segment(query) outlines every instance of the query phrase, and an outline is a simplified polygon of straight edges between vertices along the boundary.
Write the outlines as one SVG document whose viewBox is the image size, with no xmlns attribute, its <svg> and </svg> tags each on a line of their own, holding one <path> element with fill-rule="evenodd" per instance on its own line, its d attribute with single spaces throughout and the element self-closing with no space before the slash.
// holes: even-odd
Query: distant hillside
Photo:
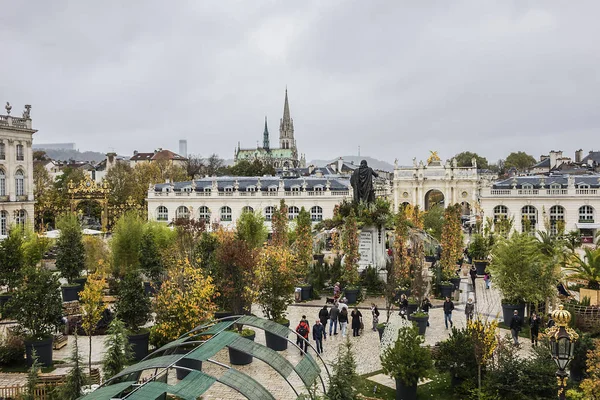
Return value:
<svg viewBox="0 0 600 400">
<path fill-rule="evenodd" d="M 342 156 L 345 162 L 354 162 L 354 164 L 359 165 L 362 160 L 366 160 L 368 164 L 371 168 L 389 172 L 393 172 L 394 166 L 390 163 L 366 156 Z M 330 160 L 314 160 L 308 163 L 308 165 L 312 164 L 321 167 L 326 165 L 337 160 L 340 157 Z"/>
<path fill-rule="evenodd" d="M 54 160 L 61 161 L 75 160 L 76 161 L 84 161 L 99 162 L 105 159 L 106 155 L 102 153 L 90 151 L 79 152 L 78 150 L 56 149 L 42 149 L 40 148 L 35 151 L 41 150 L 46 152 L 47 156 Z"/>
</svg>

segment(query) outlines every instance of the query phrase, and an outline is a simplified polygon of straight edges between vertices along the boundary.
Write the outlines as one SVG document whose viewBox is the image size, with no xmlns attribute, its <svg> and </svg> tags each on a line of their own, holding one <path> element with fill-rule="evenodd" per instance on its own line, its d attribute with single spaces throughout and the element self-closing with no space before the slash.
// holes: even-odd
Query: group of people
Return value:
<svg viewBox="0 0 600 400">
<path fill-rule="evenodd" d="M 532 346 L 537 346 L 540 330 L 541 325 L 542 327 L 542 321 L 541 317 L 537 315 L 534 311 L 529 318 L 528 322 L 530 329 L 530 337 Z M 509 327 L 510 327 L 511 333 L 513 339 L 513 343 L 515 346 L 519 346 L 519 334 L 522 329 L 523 325 L 523 319 L 518 315 L 518 311 L 514 309 L 513 315 L 511 319 Z M 546 328 L 550 328 L 554 326 L 555 322 L 553 319 L 551 314 L 548 314 L 548 320 L 546 324 Z"/>
<path fill-rule="evenodd" d="M 318 313 L 318 318 L 312 328 L 312 337 L 315 342 L 316 351 L 320 355 L 323 351 L 323 341 L 326 341 L 327 336 L 338 335 L 338 324 L 342 337 L 346 337 L 349 319 L 351 325 L 353 337 L 359 337 L 364 327 L 363 316 L 360 310 L 356 306 L 349 314 L 348 309 L 347 300 L 344 298 L 337 302 L 337 300 L 329 310 L 326 304 Z M 309 335 L 311 331 L 310 325 L 304 314 L 296 328 L 297 338 L 297 343 L 301 350 L 300 354 L 302 355 L 307 351 L 308 347 Z M 372 304 L 371 308 L 372 318 L 372 330 L 376 331 L 377 326 L 380 313 L 376 305 Z M 327 330 L 328 320 L 329 322 L 329 329 Z"/>
</svg>

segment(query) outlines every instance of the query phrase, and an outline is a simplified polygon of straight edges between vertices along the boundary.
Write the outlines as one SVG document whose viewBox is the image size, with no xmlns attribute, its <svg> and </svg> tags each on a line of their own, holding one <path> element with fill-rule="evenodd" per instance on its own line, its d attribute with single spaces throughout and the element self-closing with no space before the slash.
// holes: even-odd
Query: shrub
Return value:
<svg viewBox="0 0 600 400">
<path fill-rule="evenodd" d="M 150 301 L 144 290 L 142 280 L 140 276 L 137 272 L 128 272 L 119 285 L 118 297 L 115 308 L 118 318 L 122 320 L 129 331 L 134 332 L 138 331 L 140 327 L 148 321 L 150 316 Z"/>
<path fill-rule="evenodd" d="M 56 267 L 60 272 L 62 277 L 66 279 L 69 284 L 73 284 L 75 279 L 81 276 L 82 271 L 85 269 L 85 250 L 81 228 L 78 220 L 76 214 L 66 214 L 58 220 L 57 225 L 61 233 L 57 241 Z"/>
<path fill-rule="evenodd" d="M 113 256 L 113 272 L 114 276 L 119 278 L 124 276 L 129 271 L 136 270 L 139 266 L 139 258 L 143 228 L 143 222 L 135 212 L 127 212 L 120 217 L 115 225 L 112 238 L 110 243 Z"/>
<path fill-rule="evenodd" d="M 352 345 L 348 337 L 343 345 L 339 346 L 339 354 L 332 366 L 333 371 L 331 376 L 327 393 L 327 400 L 354 400 L 358 398 L 355 386 L 358 377 L 356 370 L 356 362 L 352 350 Z"/>
<path fill-rule="evenodd" d="M 471 382 L 474 387 L 477 385 L 477 361 L 475 355 L 475 345 L 471 335 L 469 335 L 466 329 L 461 329 L 453 328 L 449 338 L 439 343 L 438 348 L 434 355 L 435 366 L 438 371 L 450 373 L 451 376 L 458 380 Z"/>
<path fill-rule="evenodd" d="M 383 292 L 384 286 L 384 281 L 380 280 L 377 272 L 377 269 L 369 265 L 361 274 L 361 286 L 367 288 L 368 292 L 372 294 L 374 293 L 378 294 Z"/>
<path fill-rule="evenodd" d="M 400 328 L 398 332 L 398 337 L 393 346 L 387 347 L 381 356 L 381 361 L 383 372 L 395 379 L 401 381 L 404 385 L 409 386 L 416 385 L 419 379 L 426 377 L 433 365 L 431 357 L 431 353 L 429 349 L 420 345 L 424 342 L 424 338 L 418 334 L 418 329 L 413 326 Z"/>
<path fill-rule="evenodd" d="M 25 345 L 21 337 L 15 335 L 9 328 L 0 338 L 0 365 L 10 366 L 11 365 L 21 364 L 24 360 Z"/>
</svg>

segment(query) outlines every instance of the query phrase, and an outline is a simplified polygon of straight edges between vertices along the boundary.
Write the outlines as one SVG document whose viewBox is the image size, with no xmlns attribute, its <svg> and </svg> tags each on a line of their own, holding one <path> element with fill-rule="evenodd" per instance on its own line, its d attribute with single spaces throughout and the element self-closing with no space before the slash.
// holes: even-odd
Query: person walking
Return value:
<svg viewBox="0 0 600 400">
<path fill-rule="evenodd" d="M 323 351 L 323 340 L 325 336 L 325 328 L 320 319 L 318 319 L 313 327 L 313 340 L 315 341 L 317 354 L 321 354 Z"/>
<path fill-rule="evenodd" d="M 484 275 L 485 288 L 488 289 L 490 288 L 490 281 L 491 277 L 489 273 L 489 272 L 486 271 Z"/>
<path fill-rule="evenodd" d="M 300 355 L 304 355 L 308 348 L 308 340 L 310 329 L 309 323 L 304 314 L 301 320 L 298 325 L 296 329 L 296 333 L 298 334 L 297 343 L 300 348 Z"/>
<path fill-rule="evenodd" d="M 476 288 L 477 268 L 473 265 L 470 269 L 469 273 L 470 275 L 473 288 L 473 291 L 477 290 L 476 289 Z"/>
<path fill-rule="evenodd" d="M 536 313 L 533 313 L 529 319 L 530 332 L 531 336 L 531 342 L 533 346 L 537 346 L 538 344 L 538 339 L 541 320 L 540 319 L 537 315 Z"/>
<path fill-rule="evenodd" d="M 320 310 L 318 315 L 319 319 L 320 320 L 323 327 L 327 327 L 327 321 L 329 318 L 329 312 L 327 308 L 327 305 L 323 305 L 325 306 Z M 323 339 L 326 340 L 326 331 L 327 330 L 323 329 Z"/>
<path fill-rule="evenodd" d="M 340 282 L 336 282 L 334 286 L 334 298 L 335 300 L 339 299 L 341 291 L 340 284 Z"/>
<path fill-rule="evenodd" d="M 423 312 L 428 314 L 431 307 L 432 307 L 432 303 L 430 301 L 428 297 L 425 297 L 422 302 L 421 307 L 421 309 Z M 430 326 L 429 321 L 429 317 L 427 321 L 427 326 Z"/>
<path fill-rule="evenodd" d="M 371 306 L 372 316 L 372 329 L 373 331 L 377 331 L 378 320 L 379 318 L 380 313 L 377 307 L 373 302 Z"/>
<path fill-rule="evenodd" d="M 552 314 L 548 314 L 548 319 L 546 327 L 549 328 L 555 326 L 555 322 L 552 317 Z"/>
<path fill-rule="evenodd" d="M 332 334 L 332 326 L 333 328 L 333 335 L 337 335 L 339 309 L 336 301 L 332 307 L 329 312 L 329 333 L 330 337 Z"/>
<path fill-rule="evenodd" d="M 402 294 L 399 302 L 399 306 L 400 310 L 399 314 L 402 318 L 406 320 L 406 318 L 408 311 L 408 302 L 407 298 L 405 294 Z"/>
<path fill-rule="evenodd" d="M 344 339 L 346 336 L 346 332 L 348 321 L 348 317 L 347 306 L 346 308 L 342 308 L 338 316 L 338 320 L 340 324 L 340 328 L 342 336 Z"/>
<path fill-rule="evenodd" d="M 454 309 L 454 304 L 450 299 L 450 297 L 446 297 L 445 301 L 443 305 L 444 316 L 445 326 L 447 330 L 448 328 L 448 322 L 450 322 L 450 327 L 452 328 L 453 327 L 452 316 L 452 312 Z"/>
<path fill-rule="evenodd" d="M 362 323 L 362 315 L 360 311 L 359 311 L 357 307 L 356 306 L 352 312 L 351 312 L 353 336 L 354 337 L 360 336 L 360 331 Z"/>
<path fill-rule="evenodd" d="M 467 321 L 471 321 L 473 319 L 474 313 L 474 304 L 472 298 L 469 298 L 467 303 L 465 305 L 465 313 Z"/>
<path fill-rule="evenodd" d="M 519 333 L 521 329 L 522 325 L 522 320 L 520 316 L 518 315 L 518 311 L 514 309 L 514 312 L 510 322 L 510 327 L 513 340 L 515 346 L 519 346 Z"/>
</svg>

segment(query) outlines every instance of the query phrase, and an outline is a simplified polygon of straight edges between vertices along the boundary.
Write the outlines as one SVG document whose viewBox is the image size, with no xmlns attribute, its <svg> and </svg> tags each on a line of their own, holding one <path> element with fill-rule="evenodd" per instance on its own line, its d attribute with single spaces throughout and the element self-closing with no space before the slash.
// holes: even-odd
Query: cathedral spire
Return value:
<svg viewBox="0 0 600 400">
<path fill-rule="evenodd" d="M 283 121 L 285 125 L 286 121 L 288 124 L 290 120 L 290 115 L 288 99 L 287 87 L 286 85 L 285 96 L 284 106 Z"/>
<path fill-rule="evenodd" d="M 270 147 L 269 135 L 267 123 L 267 118 L 265 115 L 265 121 L 263 137 L 263 148 L 268 151 Z"/>
<path fill-rule="evenodd" d="M 291 149 L 295 148 L 295 146 L 293 120 L 290 115 L 289 103 L 288 98 L 287 88 L 286 86 L 284 105 L 284 110 L 283 117 L 280 121 L 280 148 L 285 149 Z"/>
</svg>

